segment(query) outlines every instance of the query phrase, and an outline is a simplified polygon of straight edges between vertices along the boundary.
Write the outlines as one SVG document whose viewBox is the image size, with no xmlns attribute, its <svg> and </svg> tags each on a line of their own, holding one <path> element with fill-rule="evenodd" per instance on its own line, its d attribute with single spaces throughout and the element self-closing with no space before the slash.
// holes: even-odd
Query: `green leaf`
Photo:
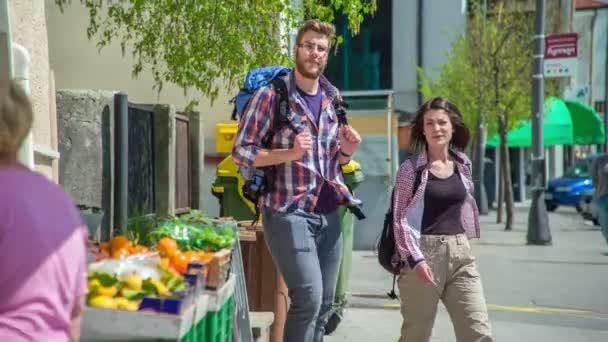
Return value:
<svg viewBox="0 0 608 342">
<path fill-rule="evenodd" d="M 159 295 L 156 287 L 151 281 L 150 279 L 144 279 L 142 283 L 142 291 L 143 291 L 148 294 L 157 296 Z"/>
<path fill-rule="evenodd" d="M 172 291 L 179 291 L 184 289 L 185 287 L 185 281 L 183 277 L 179 276 L 173 276 L 168 279 L 165 283 L 168 288 Z"/>
<path fill-rule="evenodd" d="M 89 281 L 93 279 L 97 279 L 103 287 L 110 287 L 115 285 L 119 283 L 120 282 L 118 278 L 116 276 L 105 273 L 94 272 L 96 273 L 89 274 L 88 279 Z"/>
<path fill-rule="evenodd" d="M 153 294 L 152 292 L 143 290 L 137 290 L 125 289 L 121 291 L 121 294 L 126 298 L 130 300 L 140 300 L 149 295 Z"/>
</svg>

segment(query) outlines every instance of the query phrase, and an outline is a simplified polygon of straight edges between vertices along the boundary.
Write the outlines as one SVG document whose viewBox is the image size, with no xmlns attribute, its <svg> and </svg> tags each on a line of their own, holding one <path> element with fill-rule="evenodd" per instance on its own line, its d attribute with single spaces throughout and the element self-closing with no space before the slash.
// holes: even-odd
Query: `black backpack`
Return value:
<svg viewBox="0 0 608 342">
<path fill-rule="evenodd" d="M 396 252 L 396 245 L 394 233 L 394 210 L 393 206 L 394 202 L 394 187 L 393 187 L 390 204 L 384 219 L 383 229 L 377 244 L 377 254 L 380 265 L 386 270 L 393 275 L 393 283 L 392 290 L 387 295 L 392 299 L 398 299 L 395 290 L 396 277 L 400 274 L 401 270 L 405 265 L 402 263 L 395 265 L 392 263 L 392 259 Z M 415 194 L 420 184 L 422 171 L 417 169 L 415 175 L 412 191 L 412 197 Z M 410 160 L 415 164 L 415 159 L 413 156 Z"/>
</svg>

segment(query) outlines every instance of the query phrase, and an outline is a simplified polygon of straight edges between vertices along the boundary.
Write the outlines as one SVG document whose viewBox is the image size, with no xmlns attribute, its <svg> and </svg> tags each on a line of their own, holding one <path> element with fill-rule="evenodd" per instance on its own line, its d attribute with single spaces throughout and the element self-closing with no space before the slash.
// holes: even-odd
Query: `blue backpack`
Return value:
<svg viewBox="0 0 608 342">
<path fill-rule="evenodd" d="M 279 77 L 287 74 L 292 71 L 292 68 L 281 66 L 271 66 L 250 70 L 246 75 L 244 84 L 236 96 L 230 101 L 234 103 L 234 109 L 232 115 L 232 120 L 238 120 L 242 115 L 255 91 L 270 84 L 275 80 L 279 79 Z"/>
</svg>

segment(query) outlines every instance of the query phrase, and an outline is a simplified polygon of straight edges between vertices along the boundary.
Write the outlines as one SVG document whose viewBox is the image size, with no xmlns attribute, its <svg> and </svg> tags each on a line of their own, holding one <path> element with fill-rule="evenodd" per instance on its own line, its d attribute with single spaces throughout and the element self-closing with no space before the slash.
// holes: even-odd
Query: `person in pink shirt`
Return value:
<svg viewBox="0 0 608 342">
<path fill-rule="evenodd" d="M 24 92 L 14 83 L 0 79 L 0 341 L 20 342 L 40 341 L 51 342 L 78 341 L 86 284 L 86 246 L 87 232 L 73 202 L 59 187 L 40 175 L 31 171 L 17 161 L 17 151 L 32 126 L 33 116 L 31 104 Z"/>
</svg>

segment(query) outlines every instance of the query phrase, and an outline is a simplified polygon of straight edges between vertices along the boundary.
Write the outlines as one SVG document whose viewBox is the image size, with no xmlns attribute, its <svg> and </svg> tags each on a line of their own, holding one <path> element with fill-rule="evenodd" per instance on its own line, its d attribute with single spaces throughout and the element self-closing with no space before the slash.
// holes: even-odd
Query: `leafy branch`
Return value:
<svg viewBox="0 0 608 342">
<path fill-rule="evenodd" d="M 218 96 L 220 90 L 233 89 L 248 70 L 257 67 L 276 64 L 291 65 L 290 52 L 287 43 L 304 18 L 314 17 L 332 23 L 338 13 L 347 17 L 351 32 L 357 34 L 365 17 L 374 13 L 377 7 L 376 0 L 336 0 L 322 1 L 306 0 L 302 7 L 294 7 L 291 0 L 205 1 L 197 0 L 141 0 L 117 1 L 81 0 L 80 4 L 88 8 L 89 22 L 86 32 L 89 39 L 95 41 L 99 51 L 116 41 L 120 44 L 123 54 L 130 53 L 133 57 L 132 73 L 135 78 L 147 69 L 152 75 L 155 83 L 153 88 L 160 93 L 165 83 L 171 83 L 183 88 L 185 95 L 190 90 L 197 90 L 213 102 Z M 62 10 L 72 1 L 68 0 L 54 0 Z M 193 100 L 188 107 L 196 106 L 199 101 Z M 341 43 L 342 39 L 338 37 L 335 44 Z"/>
</svg>

